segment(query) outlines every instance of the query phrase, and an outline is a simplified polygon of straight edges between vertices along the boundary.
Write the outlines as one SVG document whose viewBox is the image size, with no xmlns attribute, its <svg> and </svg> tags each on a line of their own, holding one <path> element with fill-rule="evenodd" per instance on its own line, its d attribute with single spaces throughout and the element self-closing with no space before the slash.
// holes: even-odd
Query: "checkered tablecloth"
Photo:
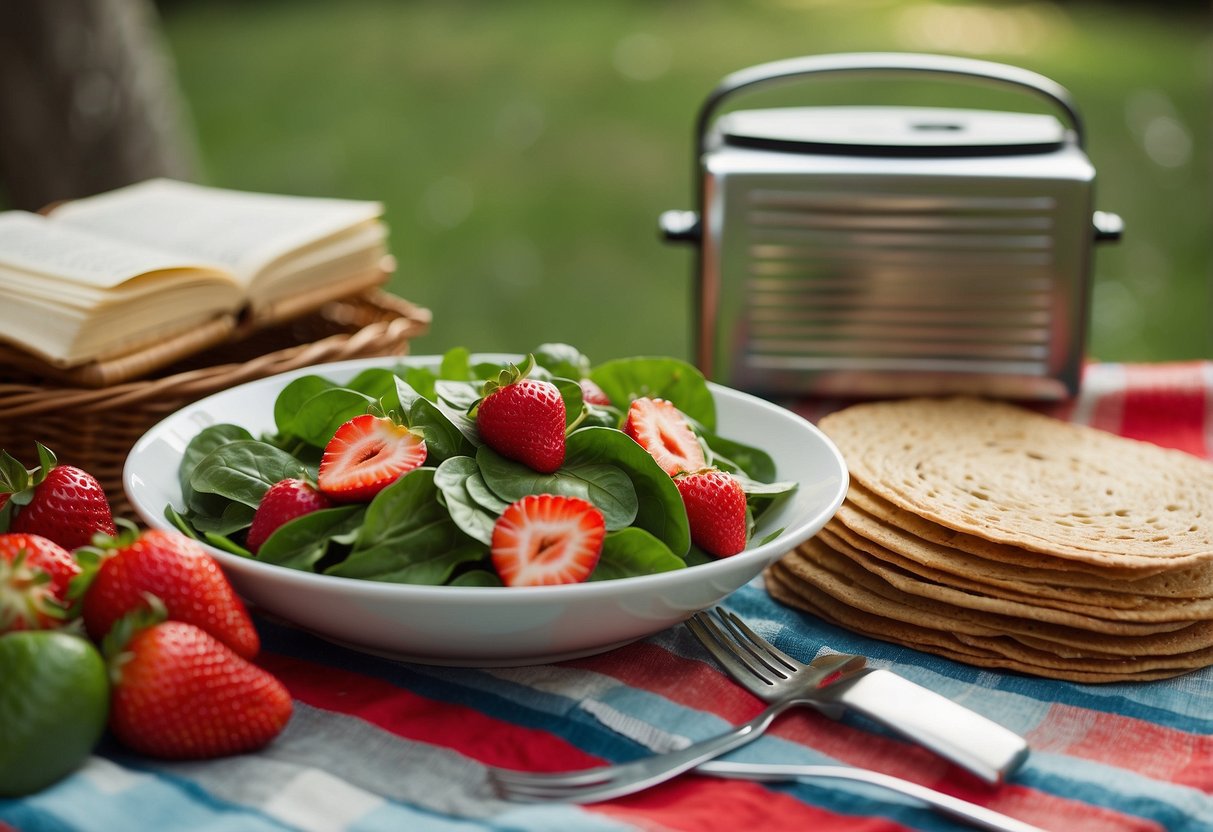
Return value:
<svg viewBox="0 0 1213 832">
<path fill-rule="evenodd" d="M 758 713 L 763 704 L 729 681 L 681 626 L 597 657 L 553 665 L 505 669 L 444 668 L 396 663 L 349 651 L 274 622 L 258 620 L 265 647 L 260 662 L 286 684 L 295 698 L 295 713 L 285 732 L 261 753 L 207 762 L 166 764 L 132 756 L 107 742 L 78 773 L 35 796 L 0 802 L 0 831 L 147 830 L 424 830 L 797 830 L 885 832 L 961 828 L 939 816 L 871 788 L 824 781 L 772 786 L 689 775 L 641 794 L 590 806 L 509 804 L 494 798 L 484 781 L 486 765 L 551 771 L 629 759 L 717 733 Z M 1204 832 L 1213 828 L 1213 668 L 1166 681 L 1096 686 L 1066 683 L 979 669 L 852 634 L 773 602 L 758 579 L 728 598 L 725 604 L 788 652 L 808 659 L 824 647 L 862 654 L 1027 736 L 1034 750 L 1025 766 L 1004 787 L 988 788 L 930 753 L 847 717 L 838 722 L 804 709 L 783 716 L 768 735 L 733 756 L 745 760 L 859 765 L 899 776 L 976 802 L 1050 830 Z M 1061 417 L 1213 459 L 1213 361 L 1147 365 L 1100 364 L 1089 367 L 1080 398 L 1047 410 Z"/>
</svg>

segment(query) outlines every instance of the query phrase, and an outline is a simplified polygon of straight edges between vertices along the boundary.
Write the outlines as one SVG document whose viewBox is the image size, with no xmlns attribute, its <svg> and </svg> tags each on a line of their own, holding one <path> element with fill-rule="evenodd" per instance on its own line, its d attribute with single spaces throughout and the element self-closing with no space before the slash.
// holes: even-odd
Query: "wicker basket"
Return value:
<svg viewBox="0 0 1213 832">
<path fill-rule="evenodd" d="M 135 519 L 121 487 L 121 475 L 127 454 L 136 441 L 158 421 L 186 405 L 210 394 L 248 381 L 315 364 L 364 357 L 405 355 L 412 339 L 426 333 L 431 319 L 430 311 L 378 290 L 328 303 L 312 313 L 272 327 L 245 331 L 231 340 L 163 368 L 147 377 L 99 388 L 67 385 L 47 381 L 13 365 L 0 369 L 0 446 L 30 466 L 36 461 L 35 441 L 52 449 L 62 463 L 76 465 L 94 475 L 103 486 L 117 515 Z"/>
</svg>

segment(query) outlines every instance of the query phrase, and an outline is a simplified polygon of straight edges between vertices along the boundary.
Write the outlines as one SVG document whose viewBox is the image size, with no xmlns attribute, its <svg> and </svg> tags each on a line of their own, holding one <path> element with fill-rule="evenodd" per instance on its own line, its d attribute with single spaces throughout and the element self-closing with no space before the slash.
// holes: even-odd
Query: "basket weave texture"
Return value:
<svg viewBox="0 0 1213 832">
<path fill-rule="evenodd" d="M 0 367 L 0 446 L 29 466 L 37 460 L 35 441 L 53 450 L 61 463 L 78 466 L 95 476 L 104 488 L 116 515 L 134 519 L 122 489 L 122 469 L 131 447 L 152 426 L 185 405 L 232 386 L 297 368 L 354 358 L 406 355 L 413 339 L 427 332 L 431 319 L 430 311 L 378 289 L 326 304 L 314 312 L 277 326 L 252 331 L 168 366 L 147 377 L 99 388 L 64 385 L 34 376 L 20 367 Z"/>
</svg>

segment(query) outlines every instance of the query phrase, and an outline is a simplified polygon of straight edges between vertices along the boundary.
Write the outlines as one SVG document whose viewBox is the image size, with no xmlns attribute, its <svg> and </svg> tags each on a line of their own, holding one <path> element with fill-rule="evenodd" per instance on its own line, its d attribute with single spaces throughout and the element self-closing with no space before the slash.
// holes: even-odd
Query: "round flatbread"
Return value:
<svg viewBox="0 0 1213 832">
<path fill-rule="evenodd" d="M 980 567 L 966 570 L 964 566 L 973 566 L 972 561 L 980 561 L 973 556 L 953 550 L 953 559 L 962 562 L 958 565 L 949 561 L 942 564 L 936 561 L 926 563 L 903 555 L 856 533 L 852 528 L 835 521 L 828 522 L 819 534 L 835 550 L 844 551 L 836 541 L 840 541 L 859 551 L 917 576 L 923 580 L 999 597 L 1063 609 L 1076 605 L 1075 611 L 1084 612 L 1086 607 L 1097 606 L 1110 610 L 1163 608 L 1179 603 L 1174 599 L 1057 584 L 1039 583 L 982 575 Z M 1213 611 L 1213 599 L 1198 599 L 1209 611 Z"/>
<path fill-rule="evenodd" d="M 900 617 L 907 621 L 922 621 L 940 629 L 962 630 L 974 635 L 991 636 L 1019 633 L 1057 640 L 1064 639 L 1075 646 L 1091 646 L 1098 649 L 1101 637 L 1131 637 L 1173 632 L 1195 626 L 1192 622 L 1143 622 L 1103 619 L 1054 609 L 1033 607 L 991 598 L 972 599 L 972 607 L 967 607 L 937 598 L 902 591 L 826 546 L 817 538 L 812 538 L 782 559 L 781 563 L 803 580 L 849 605 L 888 617 Z M 1191 650 L 1213 644 L 1213 626 L 1202 634 L 1211 641 L 1192 645 Z"/>
<path fill-rule="evenodd" d="M 1138 622 L 1187 622 L 1208 620 L 1213 609 L 1213 600 L 1169 602 L 1131 597 L 1114 605 L 1106 602 L 1112 598 L 1106 593 L 1086 599 L 1081 592 L 1071 591 L 1067 598 L 1045 597 L 1029 592 L 1012 592 L 939 572 L 936 577 L 922 575 L 923 568 L 911 561 L 898 563 L 894 552 L 875 556 L 862 546 L 851 544 L 864 542 L 848 534 L 844 527 L 834 530 L 828 525 L 817 535 L 833 552 L 843 555 L 862 568 L 903 592 L 964 607 L 1034 617 L 1031 611 L 1044 608 L 1071 613 L 1093 619 Z"/>
<path fill-rule="evenodd" d="M 1108 683 L 1128 681 L 1144 681 L 1169 678 L 1194 670 L 1192 666 L 1170 665 L 1149 669 L 1121 664 L 1104 670 L 1079 670 L 1067 665 L 1044 667 L 1022 660 L 1012 658 L 985 647 L 963 642 L 954 633 L 926 628 L 913 623 L 888 619 L 850 607 L 817 590 L 788 572 L 782 561 L 769 567 L 765 572 L 765 581 L 769 592 L 776 600 L 814 615 L 827 622 L 864 635 L 974 666 L 1018 672 L 1053 679 L 1083 683 Z"/>
<path fill-rule="evenodd" d="M 1012 405 L 968 397 L 899 399 L 855 405 L 822 417 L 818 426 L 836 443 L 847 462 L 852 479 L 876 495 L 913 514 L 965 534 L 1075 562 L 1131 569 L 1177 568 L 1213 560 L 1213 465 L 1184 453 L 1062 421 Z"/>
<path fill-rule="evenodd" d="M 896 507 L 852 482 L 846 499 L 833 520 L 881 546 L 925 565 L 988 583 L 1012 588 L 1031 587 L 1031 591 L 1046 591 L 1049 586 L 1103 591 L 1135 598 L 1213 598 L 1213 563 L 1155 572 L 1144 576 L 1137 571 L 1082 564 L 986 541 L 945 528 Z"/>
</svg>

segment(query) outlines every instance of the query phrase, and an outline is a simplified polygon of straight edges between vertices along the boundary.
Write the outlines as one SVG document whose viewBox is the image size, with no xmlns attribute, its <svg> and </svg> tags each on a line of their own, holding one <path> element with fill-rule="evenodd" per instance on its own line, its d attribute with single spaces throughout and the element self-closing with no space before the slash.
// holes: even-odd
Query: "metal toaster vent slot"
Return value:
<svg viewBox="0 0 1213 832">
<path fill-rule="evenodd" d="M 1044 373 L 1049 359 L 1056 274 L 1053 249 L 1055 199 L 1047 196 L 989 196 L 801 191 L 756 189 L 746 195 L 747 263 L 745 289 L 749 343 L 747 363 L 766 369 L 864 368 Z"/>
</svg>

